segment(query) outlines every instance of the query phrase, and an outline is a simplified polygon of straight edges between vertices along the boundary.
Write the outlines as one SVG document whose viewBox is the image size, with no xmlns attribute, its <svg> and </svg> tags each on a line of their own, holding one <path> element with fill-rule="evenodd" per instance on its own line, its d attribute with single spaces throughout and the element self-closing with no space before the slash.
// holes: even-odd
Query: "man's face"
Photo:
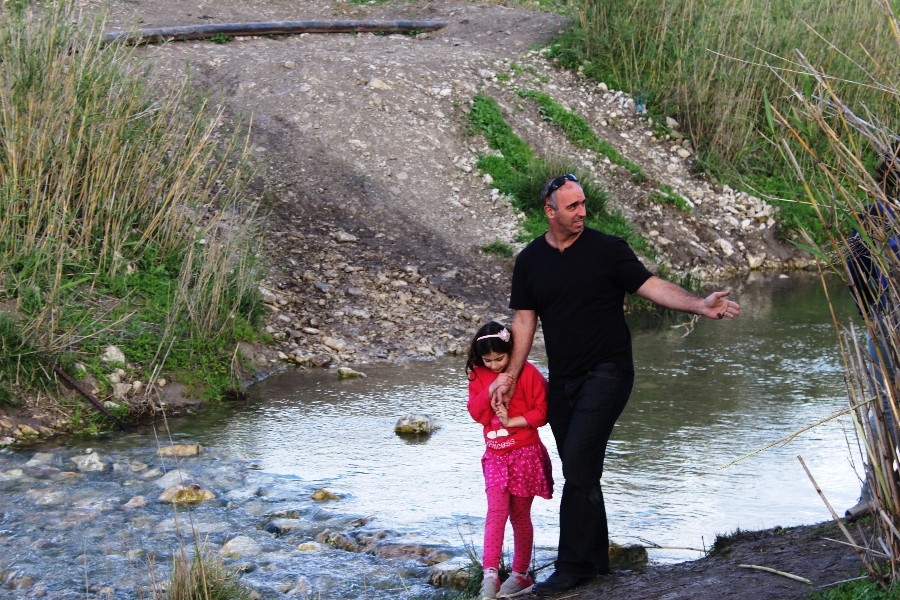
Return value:
<svg viewBox="0 0 900 600">
<path fill-rule="evenodd" d="M 564 185 L 558 189 L 555 195 L 556 203 L 556 208 L 549 206 L 544 209 L 552 227 L 555 222 L 559 235 L 568 236 L 574 236 L 580 234 L 584 228 L 584 221 L 586 217 L 585 196 L 582 189 L 578 183 L 567 180 Z"/>
</svg>

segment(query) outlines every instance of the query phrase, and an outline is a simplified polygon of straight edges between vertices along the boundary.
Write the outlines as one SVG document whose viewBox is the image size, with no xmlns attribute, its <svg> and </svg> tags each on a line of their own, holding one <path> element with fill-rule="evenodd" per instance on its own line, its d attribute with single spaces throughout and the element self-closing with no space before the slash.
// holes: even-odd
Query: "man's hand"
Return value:
<svg viewBox="0 0 900 600">
<path fill-rule="evenodd" d="M 740 306 L 735 302 L 725 299 L 730 293 L 730 291 L 719 291 L 711 294 L 703 300 L 704 310 L 703 314 L 707 317 L 717 319 L 728 318 L 732 319 L 736 317 L 740 314 Z"/>
<path fill-rule="evenodd" d="M 711 319 L 734 318 L 740 314 L 740 306 L 735 302 L 725 299 L 730 295 L 731 291 L 721 291 L 715 292 L 704 298 L 697 297 L 677 285 L 652 275 L 637 291 L 636 294 L 656 304 L 670 309 L 704 316 Z"/>
<path fill-rule="evenodd" d="M 510 373 L 501 372 L 489 388 L 489 394 L 491 398 L 491 405 L 495 412 L 497 412 L 497 406 L 502 405 L 504 409 L 508 406 L 510 398 L 513 394 L 515 386 L 515 380 Z"/>
</svg>

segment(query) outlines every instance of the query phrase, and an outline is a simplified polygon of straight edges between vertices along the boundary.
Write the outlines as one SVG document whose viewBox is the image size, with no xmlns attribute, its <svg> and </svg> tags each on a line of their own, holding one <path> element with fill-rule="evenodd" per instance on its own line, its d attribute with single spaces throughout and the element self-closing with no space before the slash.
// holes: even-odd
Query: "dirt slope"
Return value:
<svg viewBox="0 0 900 600">
<path fill-rule="evenodd" d="M 153 60 L 157 72 L 175 78 L 189 72 L 195 85 L 226 105 L 230 116 L 253 116 L 254 155 L 262 171 L 255 189 L 269 213 L 267 254 L 272 271 L 266 285 L 273 311 L 269 329 L 280 341 L 281 359 L 316 365 L 420 358 L 460 350 L 475 327 L 487 318 L 505 318 L 511 260 L 485 255 L 479 248 L 496 240 L 513 241 L 519 215 L 474 167 L 479 156 L 490 151 L 482 137 L 469 135 L 465 112 L 476 93 L 487 93 L 501 104 L 515 132 L 546 158 L 562 157 L 611 193 L 611 206 L 627 215 L 677 274 L 690 272 L 707 281 L 745 272 L 751 267 L 780 268 L 797 264 L 795 250 L 775 238 L 773 210 L 762 202 L 692 177 L 689 144 L 653 138 L 627 95 L 606 90 L 557 67 L 534 48 L 547 45 L 566 23 L 566 17 L 496 4 L 436 1 L 396 2 L 362 5 L 322 0 L 184 3 L 167 0 L 114 1 L 106 30 L 248 21 L 357 20 L 427 20 L 447 23 L 441 30 L 416 36 L 325 34 L 239 38 L 225 44 L 193 41 L 146 47 L 141 53 Z M 588 120 L 597 133 L 649 174 L 649 181 L 638 187 L 623 169 L 593 152 L 572 147 L 557 128 L 542 120 L 535 104 L 516 95 L 519 86 L 544 92 Z M 669 185 L 696 205 L 690 214 L 648 200 L 661 184 Z"/>
</svg>

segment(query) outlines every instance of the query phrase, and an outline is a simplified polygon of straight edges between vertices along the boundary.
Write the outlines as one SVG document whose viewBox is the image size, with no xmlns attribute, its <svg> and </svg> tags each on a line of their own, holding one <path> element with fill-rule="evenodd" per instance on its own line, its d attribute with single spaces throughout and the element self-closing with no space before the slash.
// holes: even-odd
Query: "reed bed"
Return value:
<svg viewBox="0 0 900 600">
<path fill-rule="evenodd" d="M 798 191 L 774 141 L 775 133 L 769 107 L 783 105 L 786 99 L 781 77 L 810 101 L 817 93 L 815 79 L 807 74 L 794 51 L 799 48 L 813 65 L 830 75 L 832 86 L 852 105 L 886 106 L 891 94 L 880 85 L 853 85 L 860 66 L 888 77 L 897 66 L 890 22 L 879 0 L 848 0 L 840 2 L 809 0 L 637 0 L 630 2 L 597 2 L 593 0 L 570 0 L 575 25 L 559 41 L 555 52 L 567 65 L 579 67 L 585 74 L 631 93 L 654 114 L 676 117 L 698 151 L 698 163 L 721 179 L 755 187 L 777 197 L 794 198 Z M 796 128 L 805 130 L 810 143 L 826 148 L 812 123 L 790 105 L 782 111 Z M 889 108 L 897 117 L 896 103 Z"/>
<path fill-rule="evenodd" d="M 859 323 L 834 321 L 839 331 L 851 413 L 858 435 L 860 460 L 866 465 L 866 481 L 872 493 L 875 532 L 872 539 L 857 539 L 847 530 L 848 538 L 859 550 L 875 581 L 887 587 L 900 581 L 900 478 L 896 466 L 899 460 L 897 439 L 900 410 L 897 394 L 900 388 L 900 329 L 897 318 L 900 313 L 900 257 L 895 246 L 900 232 L 898 197 L 900 190 L 900 138 L 892 127 L 892 109 L 900 103 L 900 88 L 895 77 L 887 77 L 874 55 L 858 65 L 854 80 L 842 77 L 840 81 L 823 66 L 796 52 L 793 59 L 804 78 L 813 82 L 814 94 L 783 78 L 792 105 L 810 127 L 800 128 L 792 117 L 776 110 L 772 114 L 785 137 L 781 147 L 824 231 L 825 242 L 817 244 L 807 235 L 809 249 L 818 255 L 822 265 L 840 276 L 855 290 L 850 267 L 863 266 L 861 258 L 867 254 L 883 278 L 875 277 L 872 284 L 882 292 L 878 301 L 861 303 Z M 844 90 L 854 86 L 878 90 L 888 96 L 889 105 L 869 105 L 855 94 L 844 95 Z M 900 47 L 900 31 L 887 0 L 881 4 L 883 27 L 891 27 L 895 53 Z M 808 139 L 812 130 L 828 144 L 827 160 Z M 877 202 L 892 207 L 893 215 L 870 209 Z M 873 170 L 867 157 L 880 156 L 882 166 Z M 881 341 L 869 351 L 863 338 Z"/>
<path fill-rule="evenodd" d="M 236 339 L 251 336 L 261 307 L 258 290 L 256 206 L 242 201 L 248 154 L 241 135 L 227 132 L 223 113 L 194 96 L 185 83 L 161 86 L 131 46 L 101 44 L 102 22 L 79 23 L 74 2 L 64 1 L 27 8 L 10 4 L 0 16 L 0 191 L 0 301 L 14 301 L 22 338 L 45 356 L 81 351 L 104 342 L 122 344 L 131 358 L 149 361 L 177 354 L 220 353 L 227 366 Z M 160 365 L 145 364 L 146 369 L 158 372 Z"/>
</svg>

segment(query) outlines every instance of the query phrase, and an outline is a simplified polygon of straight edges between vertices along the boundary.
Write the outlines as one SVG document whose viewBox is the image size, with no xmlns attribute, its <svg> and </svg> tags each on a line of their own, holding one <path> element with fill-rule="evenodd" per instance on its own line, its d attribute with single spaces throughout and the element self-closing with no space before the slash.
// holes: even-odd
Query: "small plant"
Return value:
<svg viewBox="0 0 900 600">
<path fill-rule="evenodd" d="M 222 33 L 217 33 L 207 38 L 214 43 L 220 44 L 224 44 L 233 41 L 234 37 L 228 34 Z"/>
<path fill-rule="evenodd" d="M 10 406 L 18 404 L 16 390 L 28 389 L 46 390 L 51 379 L 47 371 L 47 367 L 42 363 L 36 350 L 25 339 L 20 325 L 14 316 L 5 312 L 0 312 L 0 406 Z"/>
<path fill-rule="evenodd" d="M 684 212 L 692 212 L 692 205 L 682 196 L 673 190 L 671 186 L 663 184 L 659 186 L 659 190 L 650 194 L 650 199 L 661 204 L 666 204 L 674 206 Z"/>
<path fill-rule="evenodd" d="M 251 590 L 240 584 L 238 571 L 226 569 L 221 559 L 211 553 L 205 544 L 195 543 L 194 557 L 188 558 L 183 547 L 174 558 L 172 576 L 167 590 L 158 592 L 159 597 L 163 597 L 167 600 L 249 600 L 254 597 Z"/>
<path fill-rule="evenodd" d="M 859 580 L 841 583 L 828 589 L 813 592 L 807 597 L 811 600 L 893 600 L 897 598 L 899 590 L 894 587 L 884 590 L 863 576 Z"/>
<path fill-rule="evenodd" d="M 482 247 L 482 249 L 485 253 L 492 254 L 503 257 L 512 257 L 514 253 L 512 246 L 504 241 L 496 240 Z"/>
</svg>

